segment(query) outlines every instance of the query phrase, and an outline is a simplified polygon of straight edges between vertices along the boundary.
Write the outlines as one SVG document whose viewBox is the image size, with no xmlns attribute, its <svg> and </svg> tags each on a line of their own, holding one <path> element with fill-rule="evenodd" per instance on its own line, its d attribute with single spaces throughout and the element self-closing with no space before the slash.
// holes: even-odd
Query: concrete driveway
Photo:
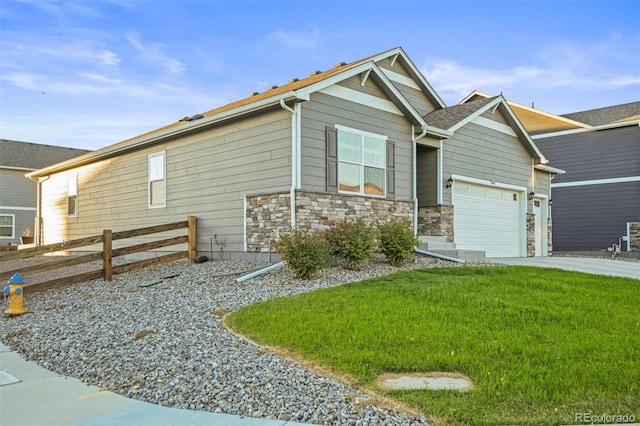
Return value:
<svg viewBox="0 0 640 426">
<path fill-rule="evenodd" d="M 488 259 L 489 262 L 510 265 L 519 265 L 557 268 L 589 273 L 634 278 L 640 280 L 640 262 L 598 258 L 565 257 L 544 257 L 510 258 L 492 258 Z"/>
</svg>

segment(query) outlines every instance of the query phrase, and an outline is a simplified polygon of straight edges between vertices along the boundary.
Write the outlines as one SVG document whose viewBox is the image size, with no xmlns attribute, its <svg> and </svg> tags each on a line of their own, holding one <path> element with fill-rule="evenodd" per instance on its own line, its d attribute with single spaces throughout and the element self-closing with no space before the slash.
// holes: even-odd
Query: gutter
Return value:
<svg viewBox="0 0 640 426">
<path fill-rule="evenodd" d="M 414 127 L 412 124 L 412 145 L 413 157 L 412 166 L 413 170 L 412 173 L 412 191 L 413 213 L 413 232 L 416 236 L 418 232 L 418 209 L 417 186 L 417 141 L 425 136 L 427 132 L 427 125 L 421 125 L 421 132 L 416 138 L 414 131 Z"/>
<path fill-rule="evenodd" d="M 624 127 L 636 126 L 640 126 L 640 120 L 631 120 L 629 121 L 606 124 L 596 126 L 592 126 L 585 128 L 562 130 L 554 132 L 540 133 L 535 135 L 531 135 L 532 139 L 542 139 L 559 136 L 588 132 L 606 130 Z"/>
</svg>

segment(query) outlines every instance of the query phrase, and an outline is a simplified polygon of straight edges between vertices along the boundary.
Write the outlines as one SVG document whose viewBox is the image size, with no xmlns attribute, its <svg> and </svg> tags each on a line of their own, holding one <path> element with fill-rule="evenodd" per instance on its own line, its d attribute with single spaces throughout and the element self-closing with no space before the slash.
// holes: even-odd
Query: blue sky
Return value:
<svg viewBox="0 0 640 426">
<path fill-rule="evenodd" d="M 640 1 L 580 1 L 410 1 L 326 1 L 84 0 L 1 0 L 0 5 L 0 138 L 90 149 L 96 149 L 247 96 L 251 92 L 286 83 L 290 78 L 307 76 L 311 71 L 328 69 L 342 61 L 349 62 L 401 45 L 447 105 L 454 105 L 474 89 L 494 94 L 502 92 L 508 100 L 561 114 L 640 100 Z"/>
</svg>

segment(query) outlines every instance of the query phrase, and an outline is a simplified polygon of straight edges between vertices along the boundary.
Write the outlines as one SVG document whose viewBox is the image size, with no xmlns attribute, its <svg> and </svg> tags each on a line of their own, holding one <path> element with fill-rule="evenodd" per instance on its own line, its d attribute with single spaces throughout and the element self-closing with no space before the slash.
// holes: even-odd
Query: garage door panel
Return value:
<svg viewBox="0 0 640 426">
<path fill-rule="evenodd" d="M 458 248 L 465 249 L 484 250 L 489 257 L 499 257 L 520 256 L 522 232 L 521 227 L 521 208 L 516 191 L 457 182 L 454 186 L 454 224 L 455 240 Z"/>
</svg>

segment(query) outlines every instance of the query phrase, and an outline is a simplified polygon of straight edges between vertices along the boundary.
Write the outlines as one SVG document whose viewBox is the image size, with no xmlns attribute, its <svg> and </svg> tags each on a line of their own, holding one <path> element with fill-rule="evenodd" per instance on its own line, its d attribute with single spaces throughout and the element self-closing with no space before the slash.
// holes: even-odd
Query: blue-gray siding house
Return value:
<svg viewBox="0 0 640 426">
<path fill-rule="evenodd" d="M 90 152 L 86 150 L 9 140 L 0 139 L 0 246 L 18 245 L 23 234 L 28 228 L 31 233 L 35 230 L 35 223 L 37 200 L 37 183 L 25 177 L 25 174 L 46 166 L 54 164 L 88 152 Z"/>
<path fill-rule="evenodd" d="M 620 240 L 624 237 L 628 240 L 630 224 L 640 222 L 640 102 L 625 104 L 564 115 L 560 117 L 586 124 L 582 129 L 551 132 L 540 132 L 532 136 L 538 146 L 544 153 L 554 159 L 554 165 L 566 170 L 566 174 L 556 176 L 552 183 L 553 213 L 553 243 L 555 251 L 597 251 L 606 249 L 622 242 L 622 251 L 630 248 L 630 241 Z"/>
</svg>

